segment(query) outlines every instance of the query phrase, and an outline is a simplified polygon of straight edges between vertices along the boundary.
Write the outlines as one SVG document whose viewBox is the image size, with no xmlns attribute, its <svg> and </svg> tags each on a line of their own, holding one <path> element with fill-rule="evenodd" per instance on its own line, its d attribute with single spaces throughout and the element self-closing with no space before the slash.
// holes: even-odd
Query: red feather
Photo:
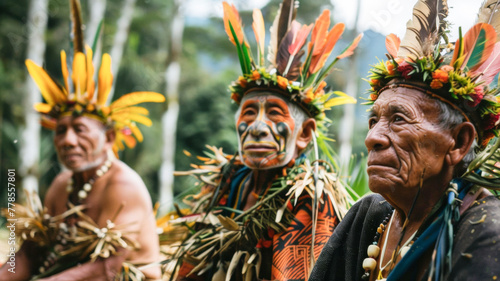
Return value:
<svg viewBox="0 0 500 281">
<path fill-rule="evenodd" d="M 491 54 L 494 48 L 496 40 L 496 32 L 494 28 L 490 25 L 485 23 L 479 23 L 474 26 L 465 34 L 464 39 L 464 53 L 466 57 L 462 66 L 468 65 L 470 59 L 474 59 L 474 65 L 470 67 L 470 71 L 474 72 L 476 70 L 484 63 Z M 480 53 L 476 53 L 476 48 L 481 44 L 485 45 Z M 480 36 L 484 33 L 484 37 Z M 482 42 L 478 42 L 481 38 Z M 478 54 L 481 57 L 477 57 Z"/>
</svg>

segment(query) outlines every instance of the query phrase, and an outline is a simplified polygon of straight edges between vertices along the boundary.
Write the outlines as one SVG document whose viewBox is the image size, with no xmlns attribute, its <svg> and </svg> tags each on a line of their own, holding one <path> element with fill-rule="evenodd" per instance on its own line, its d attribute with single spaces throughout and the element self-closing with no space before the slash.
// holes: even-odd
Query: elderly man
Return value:
<svg viewBox="0 0 500 281">
<path fill-rule="evenodd" d="M 499 69 L 492 70 L 487 66 L 496 59 L 493 50 L 497 36 L 493 27 L 479 19 L 479 23 L 456 42 L 453 57 L 443 60 L 440 53 L 439 38 L 427 35 L 445 30 L 426 30 L 425 27 L 436 27 L 436 14 L 442 19 L 447 13 L 447 7 L 432 1 L 424 9 L 421 2 L 414 7 L 415 18 L 408 23 L 408 31 L 402 43 L 395 35 L 389 35 L 387 41 L 389 61 L 377 64 L 371 71 L 372 92 L 370 98 L 373 103 L 369 119 L 369 130 L 365 142 L 369 153 L 368 162 L 369 188 L 376 193 L 365 197 L 350 210 L 323 250 L 311 276 L 311 280 L 395 280 L 495 280 L 500 277 L 498 259 L 500 255 L 500 201 L 481 185 L 498 189 L 498 172 L 479 162 L 487 155 L 481 154 L 470 169 L 466 169 L 475 156 L 474 151 L 484 149 L 493 135 L 498 135 L 499 104 L 495 96 L 499 88 L 487 88 Z M 470 55 L 480 45 L 484 59 L 478 60 Z M 488 20 L 496 8 L 492 7 L 485 16 Z M 498 156 L 493 156 L 491 165 L 498 165 Z M 489 9 L 486 2 L 483 12 Z"/>
<path fill-rule="evenodd" d="M 182 265 L 174 272 L 176 280 L 220 280 L 224 278 L 235 280 L 275 279 L 282 280 L 307 280 L 311 268 L 322 247 L 350 204 L 350 196 L 335 176 L 332 166 L 321 160 L 310 163 L 304 154 L 318 132 L 326 127 L 324 111 L 334 105 L 354 101 L 340 92 L 336 98 L 331 98 L 332 92 L 324 93 L 325 78 L 330 68 L 325 63 L 343 29 L 343 24 L 338 24 L 328 33 L 330 22 L 330 12 L 326 11 L 317 19 L 315 27 L 300 24 L 289 17 L 295 14 L 293 1 L 283 1 L 278 18 L 284 26 L 275 25 L 271 41 L 279 44 L 271 47 L 270 66 L 264 65 L 264 23 L 259 9 L 254 11 L 254 28 L 259 46 L 259 60 L 252 60 L 248 42 L 245 41 L 239 17 L 235 7 L 224 2 L 224 21 L 229 38 L 238 47 L 243 74 L 231 87 L 232 97 L 239 105 L 235 118 L 239 144 L 239 157 L 228 156 L 213 147 L 212 158 L 199 158 L 207 162 L 203 165 L 197 165 L 194 171 L 178 174 L 194 174 L 203 184 L 200 194 L 190 196 L 184 200 L 192 207 L 190 213 L 180 210 L 178 218 L 167 223 L 164 235 L 168 237 L 184 225 L 187 233 L 173 260 Z M 300 58 L 304 52 L 300 51 L 312 28 L 312 37 L 318 40 L 309 44 L 308 65 L 302 68 Z M 357 45 L 359 38 L 338 59 L 348 56 Z"/>
<path fill-rule="evenodd" d="M 26 64 L 31 75 L 39 87 L 47 103 L 37 104 L 34 108 L 42 114 L 42 124 L 54 130 L 54 144 L 60 161 L 66 169 L 55 178 L 45 196 L 45 209 L 37 208 L 30 209 L 20 208 L 16 214 L 19 223 L 16 228 L 23 243 L 21 248 L 16 254 L 15 270 L 10 270 L 8 263 L 1 268 L 0 280 L 29 280 L 34 277 L 44 280 L 111 280 L 130 274 L 156 279 L 160 277 L 159 267 L 138 271 L 132 266 L 159 261 L 159 246 L 155 220 L 148 192 L 140 176 L 124 163 L 114 157 L 112 150 L 123 146 L 122 141 L 131 146 L 136 143 L 131 132 L 141 141 L 142 137 L 132 119 L 147 124 L 151 122 L 146 116 L 147 112 L 145 108 L 134 106 L 142 102 L 160 102 L 165 100 L 161 94 L 149 92 L 138 92 L 124 95 L 109 106 L 104 105 L 112 84 L 109 55 L 104 54 L 99 74 L 97 94 L 94 98 L 95 86 L 93 79 L 92 50 L 87 47 L 85 55 L 80 47 L 84 44 L 75 44 L 75 52 L 71 77 L 66 66 L 66 54 L 62 50 L 61 59 L 65 87 L 59 87 L 42 68 L 27 59 Z M 72 78 L 73 92 L 68 86 L 68 77 Z M 73 1 L 73 10 L 79 4 Z"/>
</svg>

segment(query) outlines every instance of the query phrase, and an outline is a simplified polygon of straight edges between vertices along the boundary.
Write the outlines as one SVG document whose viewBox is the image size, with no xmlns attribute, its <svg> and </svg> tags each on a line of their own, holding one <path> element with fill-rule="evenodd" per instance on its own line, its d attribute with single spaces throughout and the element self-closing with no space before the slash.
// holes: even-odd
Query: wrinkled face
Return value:
<svg viewBox="0 0 500 281">
<path fill-rule="evenodd" d="M 381 93 L 374 105 L 369 120 L 369 131 L 366 138 L 365 143 L 369 153 L 368 158 L 368 164 L 369 186 L 371 190 L 382 195 L 395 192 L 404 192 L 418 187 L 421 179 L 431 182 L 433 178 L 437 178 L 443 169 L 445 155 L 453 143 L 452 137 L 450 132 L 439 127 L 439 108 L 435 100 L 417 90 L 400 87 L 392 89 L 388 89 Z"/>
<path fill-rule="evenodd" d="M 73 171 L 78 172 L 93 168 L 101 164 L 106 159 L 109 142 L 106 142 L 106 133 L 103 124 L 96 120 L 86 117 L 75 117 L 67 116 L 59 119 L 56 126 L 54 139 L 54 143 L 59 159 L 64 166 Z"/>
<path fill-rule="evenodd" d="M 253 169 L 267 169 L 285 166 L 294 157 L 296 152 L 296 148 L 295 144 L 298 130 L 296 130 L 297 123 L 290 111 L 289 106 L 286 101 L 279 97 L 268 93 L 260 93 L 256 94 L 250 94 L 242 101 L 237 118 L 236 123 L 239 140 L 239 147 L 240 155 L 245 165 Z"/>
</svg>

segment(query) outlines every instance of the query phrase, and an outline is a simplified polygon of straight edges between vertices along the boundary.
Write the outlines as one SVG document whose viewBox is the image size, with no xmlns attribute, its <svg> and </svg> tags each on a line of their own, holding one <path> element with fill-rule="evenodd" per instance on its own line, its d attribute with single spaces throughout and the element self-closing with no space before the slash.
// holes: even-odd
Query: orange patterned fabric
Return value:
<svg viewBox="0 0 500 281">
<path fill-rule="evenodd" d="M 286 231 L 274 235 L 273 240 L 272 280 L 306 280 L 312 270 L 311 265 L 311 250 L 313 221 L 312 220 L 312 200 L 309 195 L 304 195 L 300 197 L 296 206 L 289 206 L 295 216 L 293 221 Z M 327 242 L 338 222 L 338 220 L 330 200 L 324 198 L 325 204 L 319 204 L 318 217 L 316 228 L 314 248 L 314 259 L 317 259 L 323 247 Z"/>
</svg>

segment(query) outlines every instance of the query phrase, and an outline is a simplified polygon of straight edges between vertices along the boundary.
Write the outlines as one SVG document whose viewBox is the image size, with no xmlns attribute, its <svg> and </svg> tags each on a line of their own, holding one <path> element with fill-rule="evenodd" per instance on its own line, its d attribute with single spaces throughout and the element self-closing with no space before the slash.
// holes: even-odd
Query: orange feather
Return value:
<svg viewBox="0 0 500 281">
<path fill-rule="evenodd" d="M 397 57 L 397 52 L 398 52 L 401 41 L 400 38 L 396 35 L 392 33 L 388 35 L 387 34 L 385 42 L 386 44 L 386 48 L 389 54 L 393 57 Z"/>
<path fill-rule="evenodd" d="M 311 36 L 311 40 L 308 46 L 308 53 L 312 52 L 313 55 L 315 55 L 323 48 L 327 34 L 330 23 L 330 14 L 329 10 L 324 10 L 322 14 L 318 17 L 315 23 Z"/>
<path fill-rule="evenodd" d="M 257 43 L 259 47 L 259 51 L 264 54 L 265 44 L 265 26 L 263 17 L 261 11 L 258 9 L 254 9 L 253 12 L 253 22 L 252 26 L 256 39 Z"/>
<path fill-rule="evenodd" d="M 468 65 L 470 59 L 474 59 L 474 64 L 469 70 L 473 72 L 479 68 L 487 59 L 493 51 L 496 40 L 496 32 L 494 28 L 490 25 L 485 23 L 479 23 L 474 26 L 465 34 L 464 39 L 464 53 L 466 57 L 462 66 Z M 479 55 L 481 57 L 476 57 L 477 55 L 474 51 L 478 44 L 484 44 L 483 48 Z M 482 39 L 484 42 L 477 42 Z M 480 36 L 483 32 L 484 37 Z"/>
<path fill-rule="evenodd" d="M 321 69 L 324 65 L 331 53 L 338 40 L 343 33 L 346 26 L 342 23 L 337 23 L 330 31 L 327 36 L 324 47 L 321 51 L 317 56 L 313 56 L 310 69 L 312 69 L 311 73 L 315 73 Z"/>
<path fill-rule="evenodd" d="M 225 30 L 231 42 L 235 45 L 236 45 L 236 41 L 233 37 L 229 23 L 230 22 L 232 26 L 237 37 L 238 41 L 241 45 L 244 39 L 244 36 L 241 24 L 241 20 L 238 12 L 235 6 L 232 3 L 231 5 L 226 2 L 223 2 L 223 10 L 224 14 L 223 18 L 224 22 Z"/>
<path fill-rule="evenodd" d="M 337 55 L 337 59 L 341 59 L 349 56 L 352 55 L 354 50 L 358 45 L 363 36 L 363 33 L 361 33 L 354 39 L 350 46 L 345 49 L 343 53 L 338 56 Z"/>
</svg>

